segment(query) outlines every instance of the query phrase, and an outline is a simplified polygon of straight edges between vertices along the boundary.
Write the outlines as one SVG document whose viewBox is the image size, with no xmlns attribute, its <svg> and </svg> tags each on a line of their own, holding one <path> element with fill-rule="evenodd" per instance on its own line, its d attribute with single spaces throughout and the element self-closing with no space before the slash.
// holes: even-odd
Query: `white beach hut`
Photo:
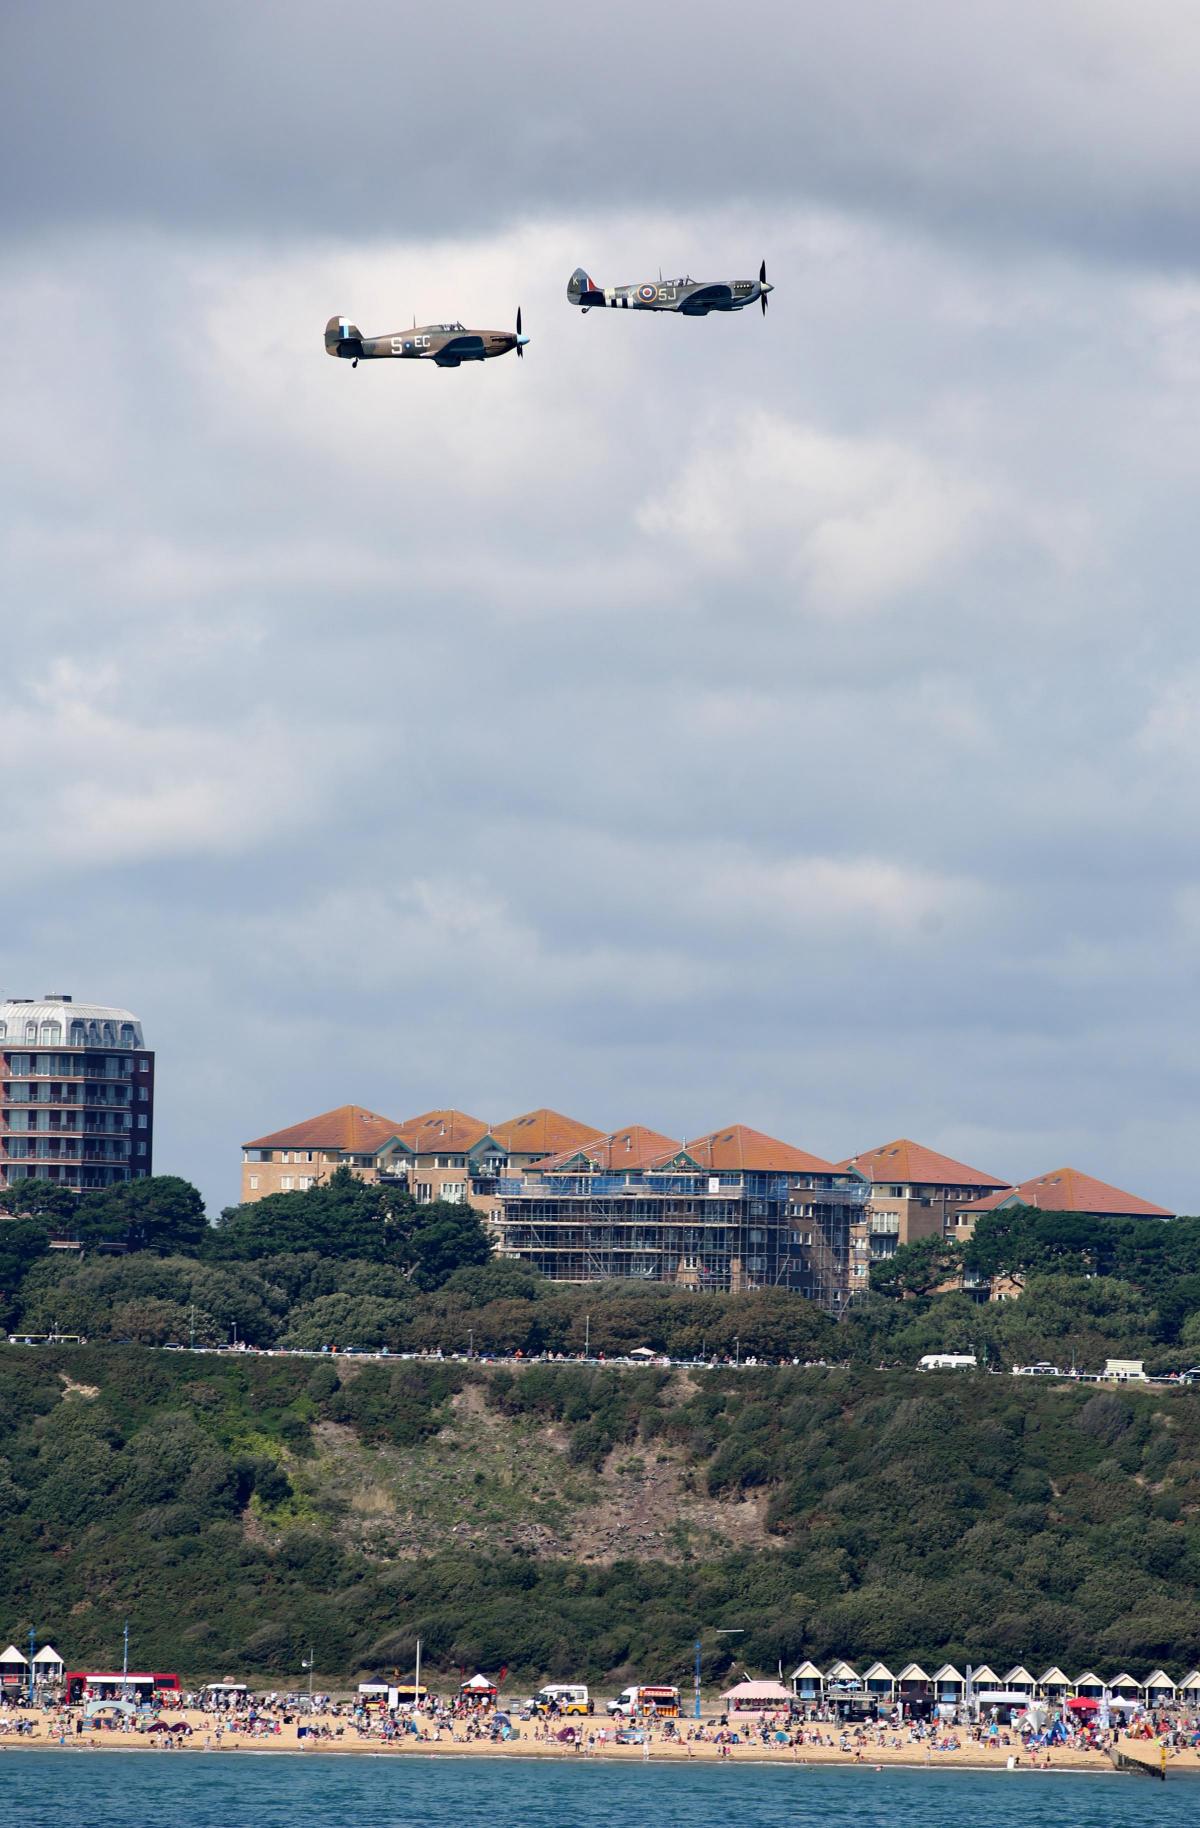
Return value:
<svg viewBox="0 0 1200 1828">
<path fill-rule="evenodd" d="M 0 1656 L 0 1684 L 7 1688 L 18 1687 L 28 1681 L 29 1661 L 14 1644 L 10 1644 Z"/>
<path fill-rule="evenodd" d="M 1165 1671 L 1159 1669 L 1152 1673 L 1143 1685 L 1143 1693 L 1148 1707 L 1173 1705 L 1177 1696 L 1177 1686 Z"/>
<path fill-rule="evenodd" d="M 1065 1700 L 1070 1692 L 1071 1685 L 1069 1679 L 1061 1669 L 1053 1665 L 1038 1678 L 1038 1691 L 1041 1697 L 1050 1702 L 1060 1702 Z"/>
<path fill-rule="evenodd" d="M 1003 1676 L 1002 1687 L 1009 1691 L 1020 1694 L 1028 1700 L 1035 1698 L 1037 1690 L 1036 1680 L 1027 1668 L 1018 1665 L 1013 1667 Z"/>
<path fill-rule="evenodd" d="M 899 1673 L 896 1679 L 897 1687 L 897 1699 L 907 1705 L 928 1700 L 931 1693 L 931 1683 L 930 1678 L 920 1665 L 911 1661 Z"/>
<path fill-rule="evenodd" d="M 1187 1673 L 1178 1686 L 1178 1696 L 1180 1700 L 1190 1707 L 1200 1705 L 1200 1667 Z"/>
<path fill-rule="evenodd" d="M 822 1672 L 817 1665 L 809 1660 L 805 1660 L 792 1672 L 791 1681 L 794 1696 L 807 1705 L 814 1705 L 820 1702 L 823 1693 L 824 1679 Z"/>
<path fill-rule="evenodd" d="M 1141 1686 L 1129 1673 L 1123 1671 L 1108 1682 L 1107 1686 L 1112 1698 L 1136 1702 L 1140 1700 L 1142 1691 Z"/>
<path fill-rule="evenodd" d="M 1072 1688 L 1076 1698 L 1094 1700 L 1098 1702 L 1103 1698 L 1105 1685 L 1101 1679 L 1094 1671 L 1088 1670 L 1076 1678 Z"/>
<path fill-rule="evenodd" d="M 875 1661 L 865 1671 L 863 1677 L 864 1691 L 868 1697 L 877 1701 L 891 1703 L 895 1696 L 896 1678 L 883 1662 Z"/>
<path fill-rule="evenodd" d="M 827 1692 L 832 1687 L 848 1690 L 853 1689 L 861 1689 L 862 1683 L 860 1676 L 848 1662 L 839 1658 L 823 1673 Z"/>
<path fill-rule="evenodd" d="M 962 1701 L 966 1686 L 965 1677 L 957 1668 L 947 1663 L 934 1673 L 932 1680 L 935 1700 L 941 1705 L 957 1705 Z"/>
<path fill-rule="evenodd" d="M 65 1671 L 64 1660 L 51 1645 L 46 1645 L 36 1652 L 33 1659 L 35 1681 L 40 1684 L 57 1685 L 62 1683 Z"/>
</svg>

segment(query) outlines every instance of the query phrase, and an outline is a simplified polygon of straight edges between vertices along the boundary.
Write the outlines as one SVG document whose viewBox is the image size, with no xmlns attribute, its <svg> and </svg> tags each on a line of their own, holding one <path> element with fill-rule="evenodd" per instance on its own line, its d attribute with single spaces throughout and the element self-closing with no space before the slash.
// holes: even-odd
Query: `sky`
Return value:
<svg viewBox="0 0 1200 1828">
<path fill-rule="evenodd" d="M 236 1198 L 242 1142 L 347 1101 L 399 1118 L 451 1104 L 493 1123 L 544 1103 L 604 1128 L 639 1121 L 683 1139 L 740 1120 L 833 1160 L 905 1135 L 1013 1181 L 1069 1164 L 1179 1211 L 1200 1211 L 1195 1020 L 1200 931 L 1197 486 L 1200 481 L 1200 13 L 1176 0 L 703 0 L 660 7 L 417 6 L 9 0 L 0 17 L 0 290 L 9 334 L 0 410 L 0 736 L 6 771 L 0 994 L 59 992 L 134 1009 L 159 1057 L 155 1169 L 194 1178 L 214 1210 Z M 321 331 L 334 313 L 375 334 L 433 320 L 507 329 L 523 307 L 527 355 L 456 370 L 327 360 Z M 767 258 L 771 310 L 694 320 L 572 310 L 565 283 L 578 264 L 608 285 L 657 276 L 752 277 Z"/>
</svg>

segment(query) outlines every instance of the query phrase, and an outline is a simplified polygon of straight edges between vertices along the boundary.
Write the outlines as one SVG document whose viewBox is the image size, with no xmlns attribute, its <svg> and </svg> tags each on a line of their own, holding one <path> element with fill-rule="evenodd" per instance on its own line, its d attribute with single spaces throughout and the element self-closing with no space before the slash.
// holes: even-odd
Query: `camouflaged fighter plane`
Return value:
<svg viewBox="0 0 1200 1828">
<path fill-rule="evenodd" d="M 757 280 L 698 282 L 690 276 L 641 284 L 606 288 L 600 286 L 581 268 L 576 270 L 568 283 L 568 299 L 585 312 L 596 307 L 623 308 L 647 311 L 667 311 L 683 315 L 700 316 L 714 312 L 735 312 L 759 300 L 764 315 L 767 308 L 767 295 L 775 288 L 767 282 L 765 259 Z"/>
<path fill-rule="evenodd" d="M 360 360 L 391 358 L 426 360 L 444 368 L 456 368 L 465 362 L 483 361 L 515 350 L 520 358 L 530 338 L 522 334 L 522 313 L 518 307 L 515 333 L 468 329 L 460 323 L 417 326 L 400 333 L 365 338 L 358 327 L 344 318 L 332 317 L 324 328 L 325 351 L 332 356 L 349 361 L 356 368 Z"/>
</svg>

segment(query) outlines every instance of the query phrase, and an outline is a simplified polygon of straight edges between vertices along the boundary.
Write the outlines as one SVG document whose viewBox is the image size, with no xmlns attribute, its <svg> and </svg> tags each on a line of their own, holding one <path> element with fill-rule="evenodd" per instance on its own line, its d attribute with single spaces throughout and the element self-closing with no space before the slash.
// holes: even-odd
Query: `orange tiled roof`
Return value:
<svg viewBox="0 0 1200 1828">
<path fill-rule="evenodd" d="M 894 1183 L 958 1186 L 976 1186 L 982 1189 L 1005 1189 L 1009 1184 L 1002 1178 L 991 1175 L 906 1139 L 899 1139 L 881 1147 L 860 1153 L 838 1164 L 840 1168 L 857 1167 L 874 1183 Z"/>
<path fill-rule="evenodd" d="M 492 1127 L 491 1134 L 508 1153 L 542 1157 L 558 1153 L 600 1139 L 604 1133 L 593 1127 L 543 1107 Z"/>
<path fill-rule="evenodd" d="M 318 1148 L 356 1154 L 373 1153 L 398 1133 L 401 1127 L 396 1121 L 356 1105 L 344 1105 L 333 1110 L 244 1144 L 244 1148 L 289 1147 Z"/>
<path fill-rule="evenodd" d="M 835 1169 L 831 1163 L 744 1125 L 731 1125 L 684 1143 L 684 1152 L 695 1159 L 703 1169 L 714 1171 L 735 1170 L 750 1172 L 806 1172 L 834 1173 Z"/>
<path fill-rule="evenodd" d="M 679 1153 L 680 1142 L 641 1126 L 636 1125 L 603 1135 L 592 1141 L 563 1150 L 535 1164 L 538 1168 L 548 1170 L 561 1169 L 583 1156 L 598 1171 L 615 1171 L 644 1168 L 661 1158 Z"/>
<path fill-rule="evenodd" d="M 430 1111 L 405 1121 L 397 1127 L 398 1133 L 407 1144 L 419 1153 L 442 1151 L 465 1152 L 491 1133 L 488 1125 L 478 1119 L 454 1109 Z"/>
<path fill-rule="evenodd" d="M 1071 1168 L 1063 1168 L 1023 1182 L 1014 1188 L 996 1193 L 962 1209 L 974 1214 L 992 1210 L 1006 1203 L 1034 1206 L 1046 1211 L 1115 1216 L 1173 1218 L 1174 1214 L 1137 1196 L 1130 1194 Z"/>
</svg>

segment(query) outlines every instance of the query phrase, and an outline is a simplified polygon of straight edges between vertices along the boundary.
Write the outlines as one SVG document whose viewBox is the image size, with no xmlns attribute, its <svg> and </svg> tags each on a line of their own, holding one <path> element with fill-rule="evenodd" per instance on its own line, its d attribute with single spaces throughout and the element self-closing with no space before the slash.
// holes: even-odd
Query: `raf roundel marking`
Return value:
<svg viewBox="0 0 1200 1828">
<path fill-rule="evenodd" d="M 655 300 L 657 296 L 657 288 L 651 285 L 647 284 L 639 287 L 639 298 L 644 301 L 651 302 Z"/>
</svg>

